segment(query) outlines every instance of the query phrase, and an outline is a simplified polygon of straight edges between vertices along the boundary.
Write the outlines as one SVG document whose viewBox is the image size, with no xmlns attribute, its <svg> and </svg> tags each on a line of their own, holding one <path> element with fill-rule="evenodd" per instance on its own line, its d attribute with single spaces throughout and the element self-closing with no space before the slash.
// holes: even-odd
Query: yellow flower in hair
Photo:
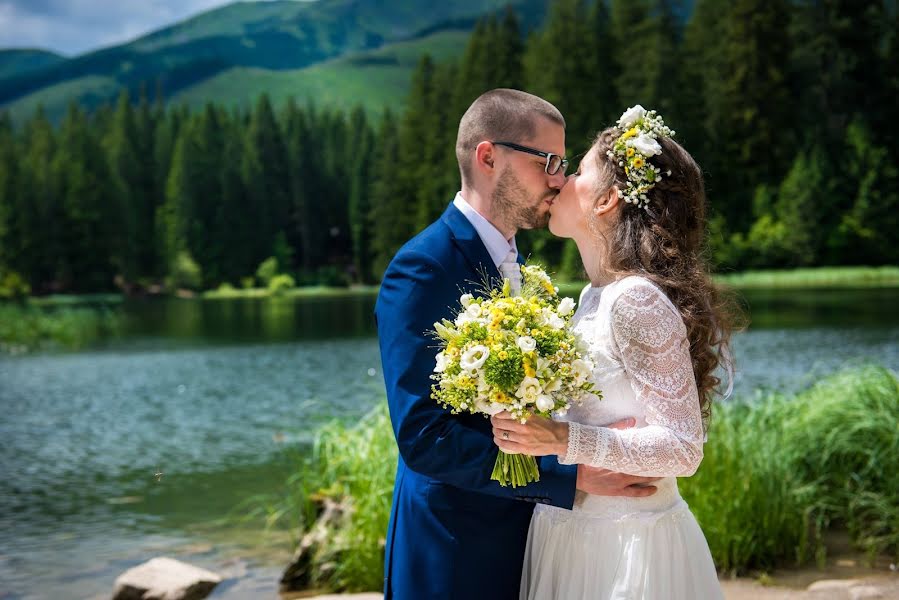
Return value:
<svg viewBox="0 0 899 600">
<path fill-rule="evenodd" d="M 635 153 L 635 149 L 632 147 L 628 147 L 626 150 L 626 155 L 628 158 L 632 157 Z"/>
<path fill-rule="evenodd" d="M 627 131 L 621 136 L 621 140 L 625 140 L 632 137 L 636 136 L 638 132 L 636 127 L 633 127 Z"/>
<path fill-rule="evenodd" d="M 633 166 L 638 169 L 643 167 L 644 165 L 644 161 L 642 157 L 638 156 L 634 158 L 633 162 Z"/>
</svg>

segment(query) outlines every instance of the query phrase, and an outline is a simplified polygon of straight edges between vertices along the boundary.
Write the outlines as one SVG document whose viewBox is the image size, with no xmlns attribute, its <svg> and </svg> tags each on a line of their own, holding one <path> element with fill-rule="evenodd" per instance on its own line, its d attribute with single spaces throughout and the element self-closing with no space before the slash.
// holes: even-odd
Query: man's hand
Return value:
<svg viewBox="0 0 899 600">
<path fill-rule="evenodd" d="M 643 497 L 650 496 L 656 493 L 657 487 L 648 485 L 661 479 L 629 475 L 615 472 L 605 469 L 579 464 L 577 472 L 576 489 L 592 495 L 609 496 Z M 626 429 L 632 427 L 636 424 L 636 420 L 632 418 L 626 418 L 606 427 L 616 429 Z"/>
<path fill-rule="evenodd" d="M 648 484 L 661 480 L 659 478 L 643 477 L 614 472 L 606 469 L 591 467 L 579 463 L 577 470 L 576 489 L 592 495 L 609 496 L 644 497 L 656 494 L 657 488 Z"/>
</svg>

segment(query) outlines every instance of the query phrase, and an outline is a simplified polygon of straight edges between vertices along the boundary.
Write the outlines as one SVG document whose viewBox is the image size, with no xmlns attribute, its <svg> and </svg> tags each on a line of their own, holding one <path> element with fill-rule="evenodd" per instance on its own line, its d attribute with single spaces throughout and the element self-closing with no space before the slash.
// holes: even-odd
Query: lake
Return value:
<svg viewBox="0 0 899 600">
<path fill-rule="evenodd" d="M 119 573 L 157 555 L 172 556 L 216 571 L 228 577 L 210 597 L 227 599 L 277 597 L 277 579 L 293 548 L 286 532 L 263 534 L 257 520 L 243 524 L 221 520 L 243 510 L 241 503 L 254 495 L 282 492 L 285 480 L 320 425 L 334 418 L 350 421 L 367 412 L 384 394 L 372 313 L 375 298 L 367 293 L 303 298 L 196 300 L 163 299 L 127 300 L 118 307 L 125 314 L 123 334 L 89 351 L 0 357 L 0 532 L 0 599 L 107 598 Z M 734 395 L 744 397 L 765 389 L 795 391 L 844 366 L 872 361 L 899 371 L 899 289 L 833 290 L 757 290 L 743 292 L 752 319 L 748 330 L 736 336 L 734 344 L 738 365 Z"/>
</svg>

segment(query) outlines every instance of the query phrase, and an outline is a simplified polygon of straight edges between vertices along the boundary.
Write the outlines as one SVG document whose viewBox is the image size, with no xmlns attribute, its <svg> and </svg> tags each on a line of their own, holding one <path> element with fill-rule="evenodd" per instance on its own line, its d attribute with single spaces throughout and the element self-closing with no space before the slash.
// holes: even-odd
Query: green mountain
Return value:
<svg viewBox="0 0 899 600">
<path fill-rule="evenodd" d="M 136 94 L 143 86 L 152 95 L 159 92 L 167 99 L 198 105 L 208 101 L 243 105 L 264 91 L 276 97 L 305 96 L 344 106 L 360 102 L 374 108 L 379 101 L 393 102 L 403 94 L 418 56 L 425 51 L 441 57 L 461 54 L 465 37 L 479 17 L 511 5 L 516 8 L 526 29 L 541 23 L 550 0 L 447 0 L 437 3 L 407 0 L 320 0 L 313 2 L 277 0 L 269 2 L 238 2 L 196 16 L 123 45 L 108 48 L 26 70 L 15 70 L 0 78 L 0 106 L 10 111 L 14 121 L 30 115 L 41 104 L 51 118 L 60 116 L 72 99 L 89 108 L 113 99 L 124 87 Z"/>
<path fill-rule="evenodd" d="M 36 49 L 13 49 L 9 50 L 0 50 L 0 80 L 12 77 L 64 61 L 64 57 L 53 52 Z"/>
</svg>

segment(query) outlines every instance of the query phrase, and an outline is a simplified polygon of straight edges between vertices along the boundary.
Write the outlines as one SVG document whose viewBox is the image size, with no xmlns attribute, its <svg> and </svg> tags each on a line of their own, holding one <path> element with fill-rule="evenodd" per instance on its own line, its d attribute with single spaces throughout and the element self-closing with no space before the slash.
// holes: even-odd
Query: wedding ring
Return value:
<svg viewBox="0 0 899 600">
<path fill-rule="evenodd" d="M 502 436 L 504 440 L 508 440 L 509 439 L 509 435 L 508 431 L 504 431 L 502 435 Z"/>
</svg>

